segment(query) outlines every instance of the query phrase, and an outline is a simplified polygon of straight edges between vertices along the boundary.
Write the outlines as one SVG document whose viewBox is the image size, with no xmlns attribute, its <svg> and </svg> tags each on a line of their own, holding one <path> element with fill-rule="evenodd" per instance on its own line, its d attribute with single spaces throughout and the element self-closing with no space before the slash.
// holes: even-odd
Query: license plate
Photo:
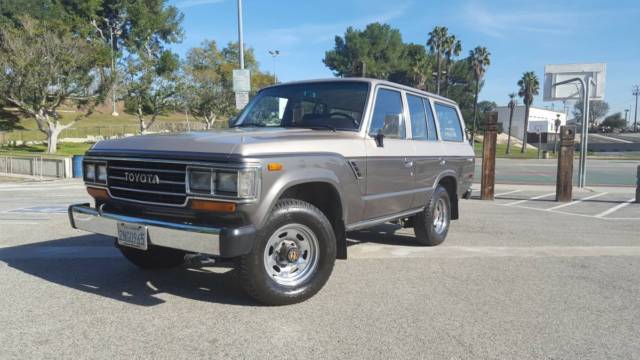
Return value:
<svg viewBox="0 0 640 360">
<path fill-rule="evenodd" d="M 143 225 L 139 225 L 126 223 L 122 222 L 117 222 L 118 238 L 118 244 L 124 246 L 130 247 L 142 250 L 147 250 L 148 246 L 147 227 Z"/>
</svg>

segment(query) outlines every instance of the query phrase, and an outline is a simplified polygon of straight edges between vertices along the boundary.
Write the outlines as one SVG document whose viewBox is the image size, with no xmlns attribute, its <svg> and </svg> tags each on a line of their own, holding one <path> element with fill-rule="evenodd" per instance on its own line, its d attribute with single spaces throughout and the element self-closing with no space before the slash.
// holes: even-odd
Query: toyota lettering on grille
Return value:
<svg viewBox="0 0 640 360">
<path fill-rule="evenodd" d="M 124 175 L 126 181 L 131 183 L 150 184 L 160 184 L 160 180 L 158 175 L 154 174 L 139 173 L 129 172 L 125 172 Z"/>
</svg>

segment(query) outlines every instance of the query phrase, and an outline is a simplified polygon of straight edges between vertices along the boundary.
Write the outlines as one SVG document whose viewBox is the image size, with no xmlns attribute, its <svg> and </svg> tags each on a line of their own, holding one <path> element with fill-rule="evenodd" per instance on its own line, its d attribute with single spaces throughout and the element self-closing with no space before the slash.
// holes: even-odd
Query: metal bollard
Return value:
<svg viewBox="0 0 640 360">
<path fill-rule="evenodd" d="M 574 144 L 575 138 L 575 126 L 562 126 L 560 130 L 560 147 L 558 155 L 558 161 L 556 187 L 556 201 L 561 202 L 568 202 L 572 200 L 573 161 L 575 148 Z"/>
<path fill-rule="evenodd" d="M 495 170 L 496 152 L 497 130 L 497 112 L 491 112 L 486 115 L 485 132 L 484 131 L 483 148 L 482 175 L 481 180 L 481 200 L 494 200 L 495 186 Z"/>
</svg>

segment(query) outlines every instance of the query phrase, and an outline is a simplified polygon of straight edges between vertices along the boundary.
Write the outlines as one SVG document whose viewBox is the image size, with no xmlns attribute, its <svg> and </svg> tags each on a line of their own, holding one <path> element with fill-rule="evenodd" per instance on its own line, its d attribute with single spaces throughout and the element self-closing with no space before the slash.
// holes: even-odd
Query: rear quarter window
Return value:
<svg viewBox="0 0 640 360">
<path fill-rule="evenodd" d="M 440 130 L 441 139 L 445 141 L 457 141 L 461 142 L 464 139 L 459 116 L 457 110 L 451 106 L 439 103 L 435 103 L 435 110 Z"/>
</svg>

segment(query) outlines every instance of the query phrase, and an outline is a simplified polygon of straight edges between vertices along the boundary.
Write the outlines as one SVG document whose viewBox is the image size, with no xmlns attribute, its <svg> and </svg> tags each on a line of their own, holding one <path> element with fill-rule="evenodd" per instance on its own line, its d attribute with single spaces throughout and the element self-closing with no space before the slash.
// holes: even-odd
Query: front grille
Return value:
<svg viewBox="0 0 640 360">
<path fill-rule="evenodd" d="M 186 197 L 186 188 L 185 184 L 186 172 L 186 164 L 157 162 L 140 160 L 109 160 L 108 165 L 108 185 L 111 195 L 117 198 L 161 204 L 174 205 L 181 205 L 185 203 Z"/>
</svg>

